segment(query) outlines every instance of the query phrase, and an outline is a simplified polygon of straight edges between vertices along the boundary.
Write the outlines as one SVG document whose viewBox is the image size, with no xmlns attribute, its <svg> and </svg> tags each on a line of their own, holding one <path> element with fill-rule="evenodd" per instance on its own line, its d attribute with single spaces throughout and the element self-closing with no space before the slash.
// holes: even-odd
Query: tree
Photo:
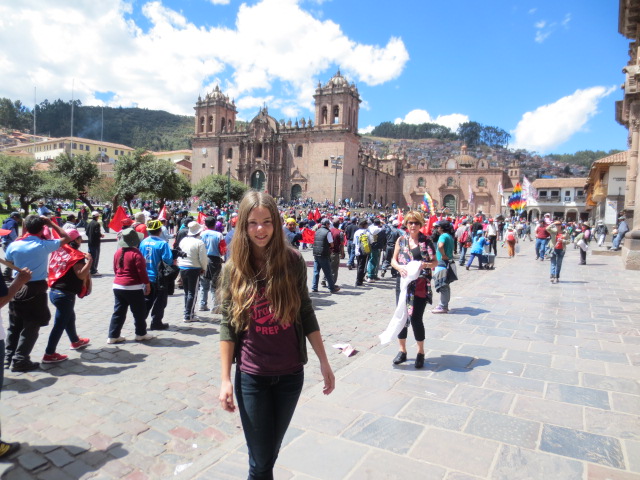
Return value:
<svg viewBox="0 0 640 480">
<path fill-rule="evenodd" d="M 461 140 L 469 147 L 474 147 L 478 145 L 481 141 L 482 129 L 483 127 L 477 122 L 470 121 L 459 125 L 457 133 Z"/>
<path fill-rule="evenodd" d="M 115 172 L 116 194 L 113 200 L 113 206 L 114 210 L 119 204 L 119 199 L 122 198 L 127 205 L 129 211 L 133 211 L 131 207 L 131 202 L 139 193 L 147 190 L 149 186 L 143 182 L 142 172 L 156 159 L 152 154 L 148 153 L 141 149 L 138 149 L 119 158 L 115 165 Z"/>
<path fill-rule="evenodd" d="M 228 177 L 225 175 L 209 175 L 201 180 L 198 184 L 193 187 L 192 192 L 194 196 L 198 196 L 202 201 L 213 203 L 220 206 L 225 204 L 227 199 L 227 193 Z M 243 183 L 231 178 L 230 198 L 231 202 L 240 200 L 249 187 Z"/>
<path fill-rule="evenodd" d="M 106 203 L 108 201 L 112 201 L 116 194 L 117 190 L 115 179 L 111 177 L 103 176 L 99 176 L 97 180 L 93 184 L 90 189 L 89 194 L 92 197 L 102 203 Z"/>
<path fill-rule="evenodd" d="M 77 190 L 71 180 L 53 171 L 50 171 L 41 173 L 43 181 L 40 191 L 42 197 L 47 198 L 76 199 Z"/>
<path fill-rule="evenodd" d="M 14 102 L 7 98 L 0 98 L 0 126 L 11 129 L 26 130 L 31 127 L 32 117 L 32 113 L 18 100 Z"/>
<path fill-rule="evenodd" d="M 182 175 L 176 172 L 175 166 L 170 160 L 154 159 L 149 165 L 145 167 L 141 173 L 145 179 L 147 186 L 141 193 L 145 193 L 159 200 L 161 210 L 167 200 L 174 200 L 183 199 L 191 195 L 191 186 L 188 180 Z"/>
<path fill-rule="evenodd" d="M 17 194 L 20 205 L 25 214 L 28 214 L 30 205 L 38 199 L 43 197 L 42 188 L 46 182 L 44 176 L 41 171 L 33 170 L 36 160 L 0 155 L 0 190 L 4 192 Z"/>
<path fill-rule="evenodd" d="M 99 170 L 95 163 L 96 158 L 91 156 L 89 153 L 82 155 L 71 156 L 67 153 L 63 153 L 56 158 L 53 164 L 52 173 L 68 180 L 76 191 L 69 197 L 73 199 L 78 198 L 87 205 L 90 211 L 94 209 L 87 197 L 88 190 L 95 183 L 99 176 Z"/>
<path fill-rule="evenodd" d="M 190 195 L 191 188 L 189 182 L 181 175 L 175 171 L 175 167 L 171 161 L 156 159 L 153 155 L 139 149 L 122 157 L 115 163 L 116 179 L 116 195 L 113 202 L 114 209 L 117 205 L 119 196 L 123 198 L 131 211 L 130 201 L 138 195 L 145 194 L 160 200 L 162 205 L 167 200 L 181 199 Z"/>
</svg>

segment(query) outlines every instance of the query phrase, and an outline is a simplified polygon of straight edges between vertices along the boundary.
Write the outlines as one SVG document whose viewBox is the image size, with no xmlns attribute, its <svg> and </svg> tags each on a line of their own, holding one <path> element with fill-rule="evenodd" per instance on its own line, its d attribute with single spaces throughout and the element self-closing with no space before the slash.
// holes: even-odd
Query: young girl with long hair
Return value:
<svg viewBox="0 0 640 480">
<path fill-rule="evenodd" d="M 224 267 L 217 290 L 223 316 L 220 329 L 221 385 L 219 400 L 223 409 L 234 413 L 234 390 L 231 380 L 231 363 L 236 361 L 235 391 L 249 454 L 249 479 L 273 478 L 273 470 L 282 441 L 296 407 L 304 382 L 303 365 L 307 363 L 306 338 L 311 345 L 319 360 L 324 382 L 324 394 L 329 395 L 334 389 L 335 378 L 327 359 L 318 324 L 308 292 L 306 264 L 301 255 L 286 242 L 281 226 L 281 219 L 274 199 L 266 193 L 251 191 L 245 195 L 240 203 L 231 256 Z"/>
</svg>

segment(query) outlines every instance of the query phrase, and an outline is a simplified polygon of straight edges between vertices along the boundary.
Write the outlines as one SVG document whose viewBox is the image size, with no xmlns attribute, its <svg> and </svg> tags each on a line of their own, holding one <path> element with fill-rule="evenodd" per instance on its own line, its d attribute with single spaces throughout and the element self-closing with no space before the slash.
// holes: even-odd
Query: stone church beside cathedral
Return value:
<svg viewBox="0 0 640 480">
<path fill-rule="evenodd" d="M 361 147 L 358 125 L 360 98 L 357 87 L 338 72 L 325 85 L 319 83 L 315 91 L 315 119 L 279 122 L 269 115 L 267 107 L 262 108 L 246 127 L 239 129 L 236 124 L 237 110 L 234 103 L 217 87 L 203 99 L 199 97 L 195 107 L 195 128 L 192 144 L 192 182 L 196 183 L 210 174 L 229 175 L 253 188 L 287 200 L 298 198 L 311 198 L 318 202 L 339 200 L 348 198 L 366 205 L 375 201 L 383 205 L 420 206 L 425 190 L 429 192 L 440 207 L 447 206 L 450 212 L 474 213 L 478 208 L 491 215 L 501 212 L 501 201 L 498 195 L 498 183 L 506 190 L 511 189 L 511 181 L 519 172 L 511 171 L 508 176 L 502 169 L 490 167 L 488 161 L 471 157 L 465 154 L 450 159 L 439 169 L 423 163 L 411 164 L 404 155 L 391 155 L 381 158 Z M 469 192 L 474 192 L 474 200 L 470 202 Z"/>
</svg>

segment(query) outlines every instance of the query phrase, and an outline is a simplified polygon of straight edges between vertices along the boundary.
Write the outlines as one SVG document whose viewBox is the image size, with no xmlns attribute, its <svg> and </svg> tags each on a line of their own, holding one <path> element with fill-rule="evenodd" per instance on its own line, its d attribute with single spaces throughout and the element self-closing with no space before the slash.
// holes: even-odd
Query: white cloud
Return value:
<svg viewBox="0 0 640 480">
<path fill-rule="evenodd" d="M 449 128 L 455 132 L 461 123 L 469 122 L 469 116 L 457 113 L 446 115 L 440 115 L 433 119 L 430 114 L 426 110 L 420 109 L 414 109 L 407 114 L 404 119 L 400 118 L 395 119 L 394 124 L 404 123 L 411 124 L 435 123 Z"/>
<path fill-rule="evenodd" d="M 306 116 L 313 111 L 313 94 L 319 78 L 326 83 L 339 66 L 349 81 L 377 85 L 399 77 L 409 57 L 403 41 L 395 37 L 388 38 L 385 46 L 363 44 L 345 35 L 338 24 L 330 20 L 320 20 L 301 7 L 303 0 L 262 0 L 252 5 L 239 5 L 234 28 L 199 26 L 203 19 L 190 19 L 155 0 L 142 4 L 141 11 L 146 23 L 135 24 L 133 6 L 128 0 L 59 0 L 55 2 L 36 0 L 21 0 L 19 9 L 8 2 L 0 2 L 0 43 L 13 46 L 0 51 L 0 96 L 27 101 L 36 85 L 39 99 L 71 99 L 71 82 L 75 78 L 75 97 L 85 104 L 97 103 L 96 92 L 115 92 L 108 104 L 114 106 L 138 106 L 191 115 L 198 95 L 210 91 L 216 84 L 240 106 L 247 104 L 252 108 L 254 98 L 271 98 L 270 107 L 278 102 L 291 113 L 296 111 Z M 226 4 L 229 0 L 208 0 L 215 4 Z M 263 25 L 270 25 L 267 35 Z"/>
<path fill-rule="evenodd" d="M 363 128 L 361 128 L 357 131 L 361 134 L 368 134 L 372 132 L 375 127 L 371 125 L 368 126 Z"/>
<path fill-rule="evenodd" d="M 230 2 L 230 0 L 208 0 L 214 5 L 228 5 Z"/>
<path fill-rule="evenodd" d="M 616 86 L 608 88 L 601 86 L 597 86 L 586 89 L 577 90 L 572 94 L 564 97 L 551 104 L 540 106 L 534 111 L 525 113 L 515 129 L 511 132 L 514 138 L 513 147 L 531 150 L 543 153 L 555 148 L 568 140 L 575 134 L 584 130 L 587 123 L 592 117 L 598 113 L 598 105 L 600 101 L 615 91 Z"/>
</svg>

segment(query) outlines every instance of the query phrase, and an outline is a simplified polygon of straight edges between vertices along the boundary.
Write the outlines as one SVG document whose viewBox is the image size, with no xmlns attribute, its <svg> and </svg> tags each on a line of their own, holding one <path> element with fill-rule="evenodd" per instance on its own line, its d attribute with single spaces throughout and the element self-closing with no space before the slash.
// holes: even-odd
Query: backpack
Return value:
<svg viewBox="0 0 640 480">
<path fill-rule="evenodd" d="M 371 245 L 370 247 L 368 236 L 369 233 L 370 232 L 366 231 L 360 235 L 359 238 L 360 243 L 361 247 L 361 251 L 367 254 L 371 253 Z"/>
<path fill-rule="evenodd" d="M 469 239 L 469 230 L 467 229 L 465 230 L 464 230 L 460 237 L 459 242 L 459 243 L 464 244 L 466 244 Z"/>
<path fill-rule="evenodd" d="M 378 232 L 376 240 L 374 243 L 373 248 L 380 249 L 385 249 L 387 244 L 387 232 L 386 228 L 389 228 L 385 226 L 386 227 L 382 229 Z"/>
<path fill-rule="evenodd" d="M 509 241 L 515 241 L 515 234 L 514 236 L 513 232 L 509 232 L 511 233 L 508 233 L 506 239 Z"/>
</svg>

